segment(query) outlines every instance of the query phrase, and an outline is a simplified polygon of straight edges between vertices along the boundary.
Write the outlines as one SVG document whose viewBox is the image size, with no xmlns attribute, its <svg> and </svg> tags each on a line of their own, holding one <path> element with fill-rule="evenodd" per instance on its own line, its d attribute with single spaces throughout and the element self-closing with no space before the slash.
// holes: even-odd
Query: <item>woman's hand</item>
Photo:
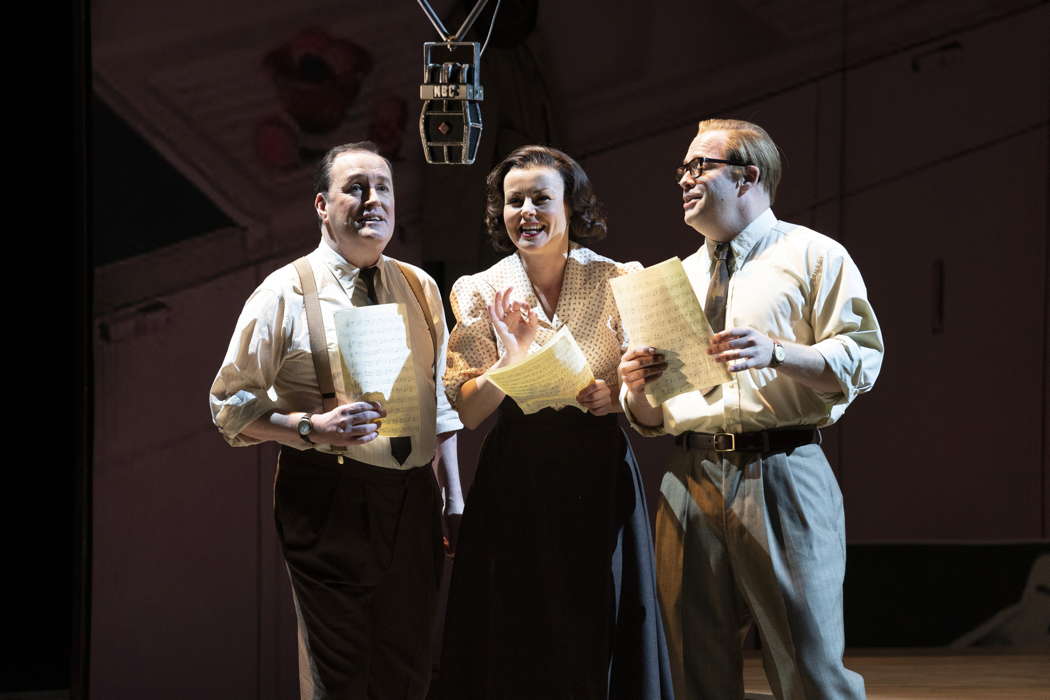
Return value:
<svg viewBox="0 0 1050 700">
<path fill-rule="evenodd" d="M 512 363 L 524 358 L 536 335 L 538 323 L 538 316 L 532 308 L 519 301 L 511 301 L 511 293 L 514 287 L 509 287 L 501 292 L 497 292 L 492 304 L 487 307 L 494 330 L 502 342 L 506 350 L 508 362 Z"/>
<path fill-rule="evenodd" d="M 613 401 L 612 391 L 605 381 L 600 379 L 595 379 L 592 383 L 580 391 L 576 398 L 577 402 L 584 406 L 592 415 L 605 415 L 619 410 L 619 405 Z"/>
</svg>

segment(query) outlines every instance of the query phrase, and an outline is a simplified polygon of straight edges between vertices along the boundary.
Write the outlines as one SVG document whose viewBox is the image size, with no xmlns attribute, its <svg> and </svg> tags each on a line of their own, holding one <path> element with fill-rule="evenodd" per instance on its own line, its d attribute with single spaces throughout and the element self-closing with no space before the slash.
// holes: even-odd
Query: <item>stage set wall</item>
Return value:
<svg viewBox="0 0 1050 700">
<path fill-rule="evenodd" d="M 895 27 L 890 16 L 865 34 L 862 3 L 807 3 L 812 19 L 827 23 L 808 44 L 777 32 L 773 19 L 749 35 L 747 19 L 763 16 L 759 3 L 668 3 L 643 11 L 603 9 L 541 7 L 538 28 L 527 45 L 542 75 L 546 121 L 515 124 L 520 92 L 511 79 L 525 70 L 494 48 L 493 101 L 485 103 L 487 147 L 515 146 L 545 129 L 551 142 L 578 157 L 608 209 L 610 233 L 595 249 L 613 258 L 651 264 L 695 251 L 702 239 L 682 223 L 680 194 L 671 178 L 701 118 L 732 115 L 766 126 L 785 154 L 787 167 L 774 210 L 780 218 L 812 227 L 844 243 L 862 271 L 886 341 L 885 363 L 875 390 L 857 400 L 841 423 L 825 431 L 825 448 L 844 492 L 850 552 L 894 546 L 974 547 L 993 556 L 999 546 L 1039 547 L 1050 538 L 1047 269 L 1050 71 L 1050 6 L 1043 2 L 981 3 L 921 3 Z M 96 267 L 95 370 L 90 669 L 93 698 L 283 698 L 295 696 L 294 619 L 272 517 L 273 446 L 230 449 L 211 424 L 205 399 L 243 302 L 268 273 L 317 245 L 309 192 L 262 224 L 230 216 L 230 226 L 186 233 L 185 240 Z M 394 161 L 403 224 L 390 252 L 426 266 L 444 287 L 496 260 L 482 239 L 480 179 L 491 162 L 460 170 L 421 166 L 410 112 L 401 159 Z M 156 141 L 100 67 L 100 97 L 169 164 L 195 182 L 193 156 L 178 150 L 179 135 Z M 653 505 L 670 441 L 631 436 Z M 117 30 L 143 20 L 115 20 L 123 3 L 99 2 L 93 20 L 105 49 L 120 43 Z M 459 433 L 464 485 L 469 488 L 483 428 Z M 222 210 L 233 195 L 203 185 L 199 187 Z M 429 38 L 427 25 L 411 25 L 414 45 Z M 904 580 L 914 571 L 882 569 L 885 576 Z M 904 637 L 900 645 L 950 642 Z M 684 23 L 665 43 L 656 33 Z M 772 34 L 781 42 L 775 51 L 764 44 Z M 560 11 L 569 29 L 554 30 Z M 967 585 L 979 592 L 980 572 Z"/>
</svg>

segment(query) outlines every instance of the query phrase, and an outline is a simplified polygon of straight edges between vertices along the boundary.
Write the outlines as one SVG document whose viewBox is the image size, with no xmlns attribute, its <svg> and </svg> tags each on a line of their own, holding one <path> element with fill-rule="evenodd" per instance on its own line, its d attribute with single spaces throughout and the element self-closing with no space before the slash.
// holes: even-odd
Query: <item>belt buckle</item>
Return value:
<svg viewBox="0 0 1050 700">
<path fill-rule="evenodd" d="M 713 449 L 716 453 L 727 452 L 731 452 L 735 451 L 735 435 L 731 433 L 714 433 L 712 436 L 712 443 Z M 729 447 L 719 447 L 720 439 L 727 437 L 729 440 Z"/>
</svg>

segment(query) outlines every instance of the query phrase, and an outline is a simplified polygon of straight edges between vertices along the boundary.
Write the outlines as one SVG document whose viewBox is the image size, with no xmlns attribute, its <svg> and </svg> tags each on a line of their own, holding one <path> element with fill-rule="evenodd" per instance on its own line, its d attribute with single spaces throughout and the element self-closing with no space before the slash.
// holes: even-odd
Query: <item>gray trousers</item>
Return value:
<svg viewBox="0 0 1050 700">
<path fill-rule="evenodd" d="M 843 667 L 842 585 L 845 567 L 845 535 L 842 496 L 833 473 L 819 445 L 805 445 L 786 454 L 722 453 L 677 447 L 662 481 L 655 531 L 658 587 L 670 654 L 676 700 L 725 700 L 743 698 L 741 642 L 754 621 L 762 639 L 764 669 L 777 699 L 865 698 L 863 677 Z"/>
</svg>

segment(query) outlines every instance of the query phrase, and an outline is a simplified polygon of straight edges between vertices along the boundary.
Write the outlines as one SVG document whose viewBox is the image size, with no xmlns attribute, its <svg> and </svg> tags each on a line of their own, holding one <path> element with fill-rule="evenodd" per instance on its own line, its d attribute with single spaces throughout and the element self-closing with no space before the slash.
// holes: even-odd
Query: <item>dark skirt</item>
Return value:
<svg viewBox="0 0 1050 700">
<path fill-rule="evenodd" d="M 639 469 L 615 415 L 597 417 L 572 408 L 525 415 L 509 397 L 500 405 L 497 424 L 486 439 L 463 518 L 450 591 L 437 697 L 451 699 L 508 700 L 512 698 L 658 700 L 672 697 L 668 660 L 656 592 L 650 526 Z"/>
</svg>

